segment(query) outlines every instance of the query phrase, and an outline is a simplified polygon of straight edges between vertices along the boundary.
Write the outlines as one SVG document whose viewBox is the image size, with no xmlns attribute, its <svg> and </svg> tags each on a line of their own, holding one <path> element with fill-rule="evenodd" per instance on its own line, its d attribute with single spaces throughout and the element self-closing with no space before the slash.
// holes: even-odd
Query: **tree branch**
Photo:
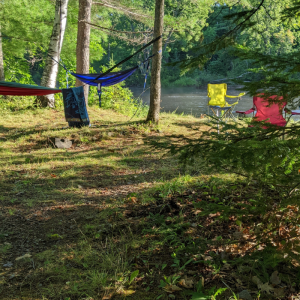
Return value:
<svg viewBox="0 0 300 300">
<path fill-rule="evenodd" d="M 152 17 L 147 15 L 139 14 L 126 9 L 122 7 L 119 7 L 113 6 L 110 4 L 104 1 L 102 2 L 93 2 L 94 5 L 98 5 L 103 6 L 114 9 L 124 11 L 126 13 L 136 16 L 146 18 L 151 18 L 152 20 Z"/>
<path fill-rule="evenodd" d="M 108 28 L 104 27 L 94 24 L 88 22 L 83 20 L 79 21 L 82 22 L 83 22 L 88 24 L 92 26 L 100 28 L 104 30 L 111 31 L 119 33 L 132 34 L 150 33 L 153 31 L 139 31 L 135 32 L 123 31 L 115 30 L 111 28 Z"/>
</svg>

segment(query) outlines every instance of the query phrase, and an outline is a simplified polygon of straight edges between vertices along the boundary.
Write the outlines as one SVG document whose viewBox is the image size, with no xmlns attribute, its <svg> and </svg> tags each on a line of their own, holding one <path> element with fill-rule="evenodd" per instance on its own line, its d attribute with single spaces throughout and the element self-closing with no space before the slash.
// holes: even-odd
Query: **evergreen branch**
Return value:
<svg viewBox="0 0 300 300">
<path fill-rule="evenodd" d="M 94 5 L 98 5 L 103 6 L 114 9 L 122 11 L 125 13 L 135 16 L 144 18 L 148 18 L 152 19 L 154 18 L 148 15 L 145 15 L 137 13 L 131 11 L 126 8 L 122 7 L 119 6 L 119 7 L 114 6 L 102 0 L 102 2 L 93 2 Z"/>
<path fill-rule="evenodd" d="M 234 45 L 234 41 L 230 39 L 231 37 L 239 31 L 244 29 L 247 24 L 249 28 L 257 23 L 253 22 L 250 22 L 251 17 L 255 15 L 259 11 L 263 4 L 265 0 L 261 0 L 260 4 L 257 7 L 250 10 L 230 15 L 231 19 L 234 16 L 243 16 L 245 19 L 238 24 L 232 29 L 217 39 L 212 42 L 202 46 L 193 49 L 201 52 L 197 56 L 191 59 L 188 59 L 170 64 L 171 65 L 177 65 L 179 64 L 181 68 L 188 70 L 193 69 L 202 65 L 209 59 L 204 56 L 208 53 L 214 52 L 222 49 L 230 45 Z"/>
<path fill-rule="evenodd" d="M 269 13 L 263 4 L 262 6 L 269 17 L 270 19 L 275 20 L 277 19 L 275 18 L 273 18 Z"/>
<path fill-rule="evenodd" d="M 241 22 L 234 28 L 220 38 L 219 41 L 221 41 L 225 39 L 227 37 L 231 35 L 236 32 L 243 27 L 246 22 L 258 11 L 263 4 L 265 0 L 261 0 L 261 2 L 258 6 L 258 7 L 251 10 L 251 11 L 246 12 L 246 15 L 249 12 L 249 14 L 245 19 L 245 20 Z"/>
<path fill-rule="evenodd" d="M 135 31 L 137 32 L 131 31 L 132 32 L 127 31 L 123 31 L 115 30 L 111 28 L 108 28 L 104 27 L 94 24 L 91 23 L 83 20 L 79 21 L 82 22 L 83 22 L 95 27 L 102 28 L 100 29 L 106 30 L 111 32 L 111 31 L 119 33 L 132 34 L 145 34 L 153 32 L 152 30 L 150 31 Z"/>
<path fill-rule="evenodd" d="M 31 40 L 24 39 L 16 37 L 10 36 L 0 36 L 0 38 L 7 38 L 20 40 L 33 43 L 37 43 Z"/>
</svg>

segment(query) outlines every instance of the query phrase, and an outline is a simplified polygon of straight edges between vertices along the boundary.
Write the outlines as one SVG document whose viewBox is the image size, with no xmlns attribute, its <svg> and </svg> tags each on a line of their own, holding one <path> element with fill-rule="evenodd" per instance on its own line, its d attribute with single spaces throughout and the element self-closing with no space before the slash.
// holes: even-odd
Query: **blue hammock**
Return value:
<svg viewBox="0 0 300 300">
<path fill-rule="evenodd" d="M 67 74 L 67 89 L 68 87 L 68 73 L 74 76 L 81 81 L 89 85 L 97 86 L 97 90 L 99 97 L 99 105 L 101 108 L 101 103 L 102 87 L 114 85 L 123 81 L 134 73 L 139 67 L 139 65 L 127 70 L 123 71 L 115 72 L 111 72 L 111 71 L 127 61 L 140 52 L 155 42 L 162 38 L 162 36 L 159 36 L 151 41 L 133 54 L 115 65 L 103 73 L 97 74 L 80 74 L 69 71 L 62 61 L 58 62 L 52 56 L 48 54 L 54 61 L 60 65 L 66 70 Z M 145 60 L 142 64 L 147 64 L 147 73 L 149 68 L 149 60 L 157 54 L 153 54 Z M 147 75 L 146 73 L 144 88 L 145 89 Z"/>
<path fill-rule="evenodd" d="M 138 66 L 135 67 L 124 71 L 116 72 L 111 72 L 107 74 L 103 73 L 105 75 L 99 74 L 79 74 L 71 72 L 69 73 L 79 79 L 81 81 L 89 85 L 93 86 L 97 86 L 100 84 L 102 87 L 114 85 L 123 81 L 134 73 L 138 68 Z"/>
</svg>

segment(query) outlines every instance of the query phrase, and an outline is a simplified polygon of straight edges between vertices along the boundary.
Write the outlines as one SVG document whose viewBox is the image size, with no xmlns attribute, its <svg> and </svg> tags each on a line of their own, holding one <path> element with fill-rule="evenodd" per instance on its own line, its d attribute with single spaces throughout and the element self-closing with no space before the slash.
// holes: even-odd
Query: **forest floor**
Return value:
<svg viewBox="0 0 300 300">
<path fill-rule="evenodd" d="M 215 209 L 215 203 L 223 202 L 223 206 L 241 210 L 246 202 L 257 198 L 262 191 L 244 178 L 231 174 L 209 173 L 198 163 L 184 171 L 176 158 L 154 149 L 148 144 L 152 139 L 159 140 L 174 134 L 190 136 L 197 136 L 202 119 L 172 114 L 162 114 L 160 125 L 149 127 L 138 121 L 129 121 L 129 117 L 107 110 L 89 108 L 93 127 L 78 129 L 62 129 L 67 126 L 62 111 L 42 110 L 8 113 L 3 114 L 0 124 L 0 300 L 17 299 L 90 300 L 107 299 L 202 299 L 299 299 L 300 269 L 297 262 L 275 252 L 269 252 L 262 246 L 257 248 L 255 241 L 247 241 L 254 221 L 246 214 L 239 220 L 234 214 L 229 218 L 222 218 L 222 214 Z M 72 139 L 74 145 L 69 149 L 57 149 L 52 145 L 55 137 Z M 276 191 L 272 190 L 267 192 L 271 201 L 281 196 Z M 258 216 L 254 222 L 263 223 L 263 216 Z M 200 130 L 207 130 L 206 125 Z"/>
</svg>

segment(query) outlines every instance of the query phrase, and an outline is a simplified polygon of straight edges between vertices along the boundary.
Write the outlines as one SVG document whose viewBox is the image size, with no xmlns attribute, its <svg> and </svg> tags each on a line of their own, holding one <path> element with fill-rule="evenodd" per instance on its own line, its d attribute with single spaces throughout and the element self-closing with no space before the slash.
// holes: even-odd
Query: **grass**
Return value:
<svg viewBox="0 0 300 300">
<path fill-rule="evenodd" d="M 93 127 L 78 129 L 64 129 L 66 125 L 62 110 L 30 110 L 3 114 L 0 123 L 0 266 L 0 289 L 1 299 L 123 299 L 127 296 L 131 299 L 198 299 L 215 299 L 232 299 L 243 290 L 249 290 L 254 299 L 278 298 L 281 292 L 284 296 L 297 295 L 299 288 L 300 272 L 296 263 L 271 250 L 247 253 L 250 246 L 239 237 L 246 234 L 248 218 L 242 215 L 238 218 L 231 212 L 241 210 L 241 204 L 250 195 L 254 200 L 262 192 L 234 174 L 207 174 L 200 161 L 184 172 L 176 159 L 150 147 L 149 140 L 166 138 L 172 134 L 194 135 L 202 121 L 191 116 L 179 116 L 175 114 L 162 114 L 160 126 L 146 126 L 138 119 L 129 122 L 130 118 L 110 110 L 102 110 L 91 107 L 89 112 Z M 273 285 L 270 294 L 253 283 L 251 278 L 256 275 L 265 285 L 276 270 L 280 273 L 281 285 Z M 54 137 L 70 138 L 74 145 L 69 149 L 58 149 L 53 147 Z M 224 206 L 232 217 L 226 217 L 226 213 L 214 213 Z M 269 194 L 270 199 L 279 196 L 274 192 Z M 15 260 L 27 254 L 32 256 Z M 191 281 L 192 289 L 186 284 Z M 262 223 L 259 217 L 255 222 Z"/>
</svg>

